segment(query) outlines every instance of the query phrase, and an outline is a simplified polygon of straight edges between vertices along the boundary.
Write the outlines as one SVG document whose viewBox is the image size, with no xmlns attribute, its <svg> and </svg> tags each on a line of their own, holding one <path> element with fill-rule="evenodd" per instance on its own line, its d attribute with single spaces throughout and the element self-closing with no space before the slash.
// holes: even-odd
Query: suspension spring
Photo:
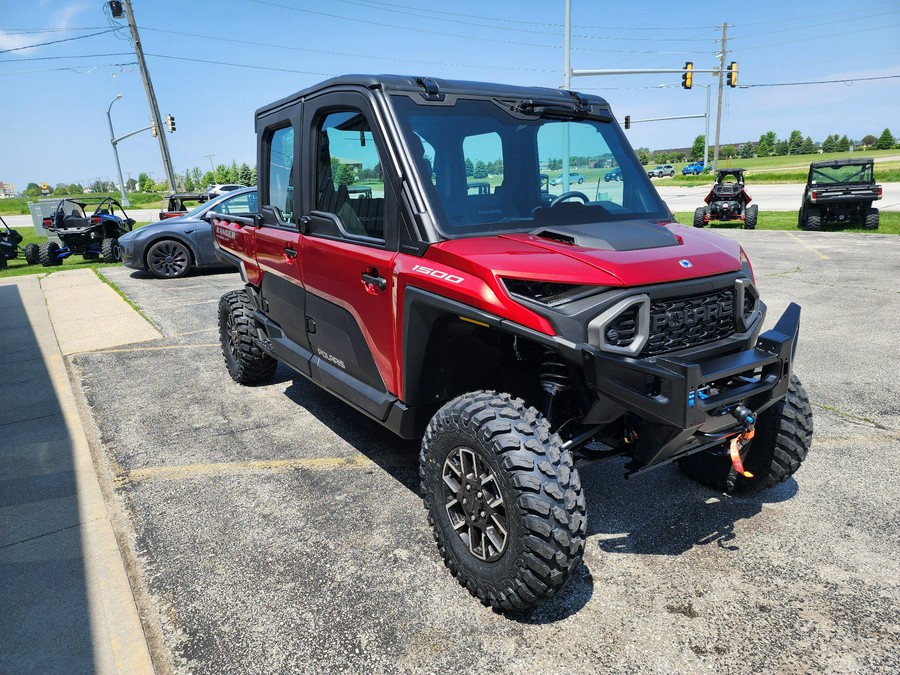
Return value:
<svg viewBox="0 0 900 675">
<path fill-rule="evenodd" d="M 538 381 L 545 394 L 543 415 L 552 422 L 553 411 L 555 399 L 558 394 L 571 388 L 571 379 L 566 362 L 556 353 L 547 349 L 542 355 L 538 373 Z"/>
</svg>

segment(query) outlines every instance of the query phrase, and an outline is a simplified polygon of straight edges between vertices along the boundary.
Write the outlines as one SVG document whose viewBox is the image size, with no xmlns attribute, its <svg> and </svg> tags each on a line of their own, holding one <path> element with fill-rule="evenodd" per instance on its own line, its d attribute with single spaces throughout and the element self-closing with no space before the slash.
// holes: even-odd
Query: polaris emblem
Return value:
<svg viewBox="0 0 900 675">
<path fill-rule="evenodd" d="M 682 259 L 678 261 L 680 266 L 684 268 L 691 268 L 692 264 L 689 260 L 685 259 Z"/>
</svg>

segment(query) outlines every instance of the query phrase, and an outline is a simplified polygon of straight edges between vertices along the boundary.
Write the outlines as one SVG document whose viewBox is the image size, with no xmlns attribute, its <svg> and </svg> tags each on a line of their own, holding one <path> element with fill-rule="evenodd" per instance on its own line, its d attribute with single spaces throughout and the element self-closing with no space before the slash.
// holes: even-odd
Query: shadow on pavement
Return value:
<svg viewBox="0 0 900 675">
<path fill-rule="evenodd" d="M 83 559 L 82 532 L 73 459 L 73 447 L 55 390 L 17 286 L 4 284 L 0 288 L 0 408 L 0 673 L 95 672 L 95 661 L 91 640 L 90 609 Z"/>
</svg>

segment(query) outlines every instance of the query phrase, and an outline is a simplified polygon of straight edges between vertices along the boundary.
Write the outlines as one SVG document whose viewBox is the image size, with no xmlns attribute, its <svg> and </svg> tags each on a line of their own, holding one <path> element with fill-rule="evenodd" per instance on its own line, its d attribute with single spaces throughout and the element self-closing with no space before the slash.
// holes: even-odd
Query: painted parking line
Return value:
<svg viewBox="0 0 900 675">
<path fill-rule="evenodd" d="M 804 241 L 802 238 L 791 232 L 785 232 L 786 234 L 794 239 L 804 247 L 812 251 L 820 258 L 824 260 L 830 260 L 830 257 L 826 254 L 820 251 L 816 248 Z"/>
<path fill-rule="evenodd" d="M 153 480 L 176 480 L 203 475 L 208 476 L 266 472 L 281 473 L 299 469 L 316 470 L 329 470 L 353 468 L 366 468 L 375 466 L 375 462 L 363 456 L 347 457 L 348 458 L 335 457 L 304 459 L 259 460 L 244 462 L 232 462 L 148 467 L 131 470 L 115 479 L 118 486 Z"/>
</svg>

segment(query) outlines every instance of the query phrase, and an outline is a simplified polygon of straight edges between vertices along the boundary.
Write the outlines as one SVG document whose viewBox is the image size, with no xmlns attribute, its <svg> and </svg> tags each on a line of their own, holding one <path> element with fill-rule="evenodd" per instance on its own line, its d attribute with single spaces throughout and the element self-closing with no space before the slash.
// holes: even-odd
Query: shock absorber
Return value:
<svg viewBox="0 0 900 675">
<path fill-rule="evenodd" d="M 543 352 L 538 372 L 539 383 L 544 393 L 544 402 L 543 411 L 545 418 L 553 422 L 554 405 L 557 395 L 571 388 L 571 378 L 569 374 L 567 365 L 558 354 L 548 349 Z"/>
</svg>

